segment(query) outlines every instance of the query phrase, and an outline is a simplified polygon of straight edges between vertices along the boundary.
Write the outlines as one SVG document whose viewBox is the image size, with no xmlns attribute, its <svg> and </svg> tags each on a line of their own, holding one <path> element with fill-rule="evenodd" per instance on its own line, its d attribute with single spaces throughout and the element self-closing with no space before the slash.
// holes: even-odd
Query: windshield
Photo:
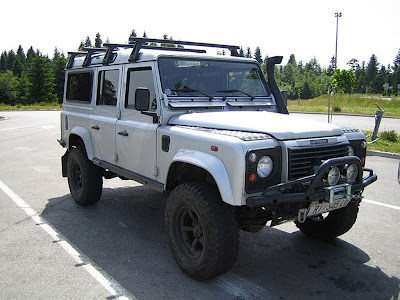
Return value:
<svg viewBox="0 0 400 300">
<path fill-rule="evenodd" d="M 215 96 L 224 97 L 249 97 L 253 99 L 258 96 L 270 96 L 261 78 L 262 74 L 257 64 L 249 62 L 235 62 L 212 60 L 186 59 L 179 58 L 159 58 L 159 66 L 162 88 L 164 93 L 169 96 L 207 96 L 210 100 Z"/>
</svg>

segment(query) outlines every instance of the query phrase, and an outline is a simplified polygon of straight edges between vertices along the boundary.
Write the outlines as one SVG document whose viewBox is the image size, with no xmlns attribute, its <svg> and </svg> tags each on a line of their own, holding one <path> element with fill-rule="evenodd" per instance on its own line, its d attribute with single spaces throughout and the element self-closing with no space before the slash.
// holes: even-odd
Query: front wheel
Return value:
<svg viewBox="0 0 400 300">
<path fill-rule="evenodd" d="M 195 279 L 203 281 L 220 275 L 226 272 L 232 267 L 236 260 L 239 249 L 239 230 L 233 209 L 222 201 L 216 188 L 210 185 L 199 183 L 192 183 L 190 184 L 183 184 L 174 189 L 167 202 L 165 214 L 165 222 L 166 230 L 169 240 L 170 249 L 174 258 L 181 269 L 190 276 Z"/>
<path fill-rule="evenodd" d="M 330 240 L 335 238 L 349 231 L 356 221 L 359 208 L 355 202 L 350 202 L 346 207 L 329 212 L 327 215 L 328 216 L 322 215 L 309 218 L 303 223 L 295 222 L 296 226 L 305 234 L 312 237 L 325 240 Z"/>
<path fill-rule="evenodd" d="M 99 201 L 102 193 L 102 187 L 103 181 L 101 173 L 98 167 L 94 165 L 87 157 L 85 149 L 82 147 L 72 148 L 68 157 L 67 166 L 67 174 L 70 191 L 73 198 L 76 203 L 83 206 L 96 204 Z"/>
</svg>

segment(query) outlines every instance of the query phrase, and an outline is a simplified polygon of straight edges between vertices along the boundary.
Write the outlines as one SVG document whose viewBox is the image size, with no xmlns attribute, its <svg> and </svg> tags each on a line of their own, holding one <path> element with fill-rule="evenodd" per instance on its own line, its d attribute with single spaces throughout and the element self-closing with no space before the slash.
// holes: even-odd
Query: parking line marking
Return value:
<svg viewBox="0 0 400 300">
<path fill-rule="evenodd" d="M 367 203 L 381 206 L 397 210 L 400 210 L 400 207 L 398 206 L 393 205 L 379 202 L 371 200 L 365 199 L 365 197 L 362 201 L 362 202 L 366 202 Z"/>
<path fill-rule="evenodd" d="M 53 241 L 56 242 L 76 261 L 77 265 L 81 266 L 96 280 L 112 295 L 113 299 L 118 299 L 123 300 L 127 299 L 138 300 L 122 287 L 119 283 L 93 262 L 84 254 L 80 252 L 59 232 L 50 225 L 46 220 L 39 216 L 35 210 L 4 183 L 0 179 L 0 189 L 19 207 L 41 228 L 52 237 Z"/>
</svg>

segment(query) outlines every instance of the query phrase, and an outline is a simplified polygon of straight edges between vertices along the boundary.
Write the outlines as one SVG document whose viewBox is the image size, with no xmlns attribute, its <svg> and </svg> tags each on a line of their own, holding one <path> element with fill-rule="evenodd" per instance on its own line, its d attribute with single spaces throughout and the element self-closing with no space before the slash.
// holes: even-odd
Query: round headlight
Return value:
<svg viewBox="0 0 400 300">
<path fill-rule="evenodd" d="M 348 165 L 346 169 L 346 178 L 348 182 L 355 182 L 356 179 L 358 174 L 358 168 L 356 164 L 350 164 L 352 165 Z"/>
<path fill-rule="evenodd" d="M 257 173 L 260 178 L 266 178 L 272 173 L 273 167 L 273 163 L 272 159 L 268 156 L 263 156 L 259 161 L 257 167 Z"/>
<path fill-rule="evenodd" d="M 331 186 L 332 186 L 336 185 L 339 181 L 340 177 L 340 172 L 338 168 L 339 167 L 333 166 L 328 173 L 327 180 L 328 184 Z"/>
</svg>

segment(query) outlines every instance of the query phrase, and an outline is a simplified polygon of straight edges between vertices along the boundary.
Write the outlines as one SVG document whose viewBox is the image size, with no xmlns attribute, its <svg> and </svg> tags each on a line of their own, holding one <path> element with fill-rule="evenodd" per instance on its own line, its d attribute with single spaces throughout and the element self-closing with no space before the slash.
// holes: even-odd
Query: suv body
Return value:
<svg viewBox="0 0 400 300">
<path fill-rule="evenodd" d="M 61 138 L 58 142 L 68 150 L 62 158 L 62 173 L 68 180 L 72 196 L 77 203 L 83 205 L 94 204 L 100 199 L 103 179 L 117 176 L 134 180 L 163 192 L 171 192 L 166 209 L 166 229 L 172 254 L 182 270 L 194 278 L 204 281 L 228 271 L 235 261 L 239 247 L 239 229 L 254 232 L 261 230 L 267 223 L 272 226 L 292 220 L 305 234 L 324 239 L 334 238 L 348 231 L 356 220 L 362 189 L 377 179 L 371 170 L 364 168 L 366 153 L 365 135 L 358 130 L 296 118 L 288 114 L 284 100 L 274 78 L 275 64 L 280 63 L 282 57 L 269 58 L 267 64 L 268 82 L 264 77 L 256 60 L 238 57 L 237 46 L 135 38 L 127 45 L 108 44 L 99 49 L 89 48 L 82 52 L 71 52 L 66 71 L 64 99 L 61 117 Z M 207 54 L 205 48 L 223 48 L 231 52 L 231 56 Z"/>
</svg>

